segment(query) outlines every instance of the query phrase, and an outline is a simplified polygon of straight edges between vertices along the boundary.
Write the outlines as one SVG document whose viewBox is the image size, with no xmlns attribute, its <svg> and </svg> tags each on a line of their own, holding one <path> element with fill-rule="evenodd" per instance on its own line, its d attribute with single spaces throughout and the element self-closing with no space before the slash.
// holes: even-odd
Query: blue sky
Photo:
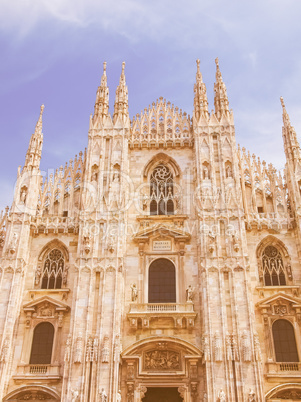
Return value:
<svg viewBox="0 0 301 402">
<path fill-rule="evenodd" d="M 194 86 L 197 58 L 201 59 L 201 68 L 209 99 L 209 110 L 213 109 L 213 86 L 215 78 L 215 57 L 219 57 L 222 74 L 227 87 L 230 105 L 234 112 L 237 142 L 281 170 L 285 162 L 282 143 L 282 118 L 279 97 L 283 96 L 293 124 L 299 134 L 301 130 L 301 49 L 300 32 L 301 1 L 297 0 L 234 1 L 208 0 L 160 0 L 145 1 L 131 0 L 0 0 L 0 122 L 1 150 L 0 163 L 1 207 L 10 204 L 18 165 L 23 165 L 30 137 L 34 130 L 41 103 L 45 104 L 43 123 L 44 143 L 41 170 L 55 169 L 86 148 L 89 116 L 93 110 L 96 91 L 100 81 L 103 61 L 107 61 L 108 82 L 110 90 L 110 111 L 113 111 L 115 92 L 121 70 L 122 61 L 126 61 L 126 79 L 129 90 L 129 101 L 131 117 L 162 96 L 192 115 Z"/>
</svg>

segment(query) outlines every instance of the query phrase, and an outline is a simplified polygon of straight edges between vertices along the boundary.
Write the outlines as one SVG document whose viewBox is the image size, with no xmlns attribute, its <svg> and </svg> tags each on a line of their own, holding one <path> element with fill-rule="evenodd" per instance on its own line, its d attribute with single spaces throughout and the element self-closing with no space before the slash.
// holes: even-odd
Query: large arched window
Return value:
<svg viewBox="0 0 301 402">
<path fill-rule="evenodd" d="M 48 322 L 44 322 L 46 323 L 41 323 L 36 326 L 34 330 L 30 360 L 30 364 L 51 364 L 51 359 L 53 346 L 54 332 L 54 328 L 52 324 Z"/>
<path fill-rule="evenodd" d="M 62 284 L 63 273 L 64 267 L 64 259 L 63 255 L 61 251 L 57 249 L 52 249 L 46 257 L 44 264 L 42 276 L 42 280 L 41 289 L 57 289 L 61 288 Z"/>
<path fill-rule="evenodd" d="M 281 319 L 274 322 L 272 328 L 274 343 L 276 362 L 299 362 L 294 330 L 292 325 L 288 320 Z"/>
<path fill-rule="evenodd" d="M 286 277 L 285 277 L 283 261 L 281 254 L 277 248 L 269 244 L 264 250 L 262 256 L 262 264 L 263 270 L 264 286 L 281 286 L 286 285 Z"/>
<path fill-rule="evenodd" d="M 148 299 L 149 303 L 176 303 L 176 278 L 175 267 L 173 263 L 169 260 L 164 258 L 160 258 L 152 262 L 149 268 L 149 284 Z"/>
<path fill-rule="evenodd" d="M 167 166 L 160 164 L 153 171 L 150 178 L 150 215 L 174 215 L 174 189 L 173 176 L 171 172 Z"/>
</svg>

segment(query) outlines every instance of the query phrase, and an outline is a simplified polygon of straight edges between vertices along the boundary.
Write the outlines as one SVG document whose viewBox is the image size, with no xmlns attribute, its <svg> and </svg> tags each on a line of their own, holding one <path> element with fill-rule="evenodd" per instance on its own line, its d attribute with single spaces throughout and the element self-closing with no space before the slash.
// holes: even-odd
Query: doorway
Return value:
<svg viewBox="0 0 301 402">
<path fill-rule="evenodd" d="M 180 395 L 177 388 L 169 387 L 164 388 L 162 387 L 148 387 L 145 396 L 142 400 L 144 402 L 183 402 L 183 398 Z"/>
</svg>

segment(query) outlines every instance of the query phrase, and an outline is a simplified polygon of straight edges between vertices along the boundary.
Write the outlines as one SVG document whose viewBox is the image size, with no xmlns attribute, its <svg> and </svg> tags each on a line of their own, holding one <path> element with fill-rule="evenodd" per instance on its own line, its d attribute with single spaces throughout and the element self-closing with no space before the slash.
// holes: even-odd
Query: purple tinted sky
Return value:
<svg viewBox="0 0 301 402">
<path fill-rule="evenodd" d="M 193 87 L 196 69 L 195 59 L 201 58 L 201 69 L 207 88 L 210 109 L 213 109 L 213 87 L 215 76 L 215 57 L 219 57 L 222 74 L 227 87 L 230 104 L 234 111 L 237 142 L 280 169 L 284 164 L 281 131 L 282 121 L 279 97 L 283 95 L 292 123 L 299 133 L 301 129 L 301 55 L 300 26 L 301 2 L 297 0 L 234 1 L 216 0 L 157 1 L 117 0 L 106 1 L 100 0 L 0 0 L 0 48 L 1 54 L 0 75 L 1 83 L 0 87 L 1 185 L 0 208 L 10 203 L 18 165 L 23 165 L 29 140 L 37 121 L 40 105 L 45 104 L 43 123 L 44 142 L 41 169 L 56 169 L 86 147 L 89 116 L 93 110 L 96 91 L 100 81 L 103 61 L 107 61 L 108 82 L 110 90 L 110 109 L 112 113 L 116 88 L 119 79 L 122 61 L 126 61 L 126 78 L 129 90 L 130 116 L 136 115 L 161 95 L 191 115 L 193 107 Z"/>
</svg>

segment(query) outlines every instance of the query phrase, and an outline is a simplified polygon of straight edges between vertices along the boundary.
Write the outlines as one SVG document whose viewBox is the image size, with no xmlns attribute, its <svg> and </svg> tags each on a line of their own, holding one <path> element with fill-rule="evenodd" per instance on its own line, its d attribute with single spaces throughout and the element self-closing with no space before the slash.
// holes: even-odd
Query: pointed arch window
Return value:
<svg viewBox="0 0 301 402">
<path fill-rule="evenodd" d="M 54 328 L 52 324 L 48 322 L 44 322 L 46 323 L 41 323 L 36 326 L 34 330 L 30 360 L 30 364 L 51 364 L 52 351 L 53 347 L 54 333 Z"/>
<path fill-rule="evenodd" d="M 174 215 L 174 189 L 173 176 L 170 170 L 166 165 L 160 164 L 153 171 L 150 178 L 150 215 Z"/>
<path fill-rule="evenodd" d="M 62 285 L 62 281 L 64 268 L 65 263 L 63 253 L 58 249 L 52 249 L 48 254 L 45 260 L 43 270 L 41 288 L 44 289 L 60 289 Z"/>
<path fill-rule="evenodd" d="M 282 319 L 277 320 L 273 323 L 272 330 L 274 343 L 276 362 L 297 362 L 299 361 L 295 336 L 294 329 L 292 325 L 289 321 Z"/>
<path fill-rule="evenodd" d="M 275 246 L 269 245 L 264 250 L 262 256 L 263 275 L 264 281 L 264 286 L 286 286 L 286 279 L 283 262 L 282 256 L 280 252 Z"/>
</svg>

